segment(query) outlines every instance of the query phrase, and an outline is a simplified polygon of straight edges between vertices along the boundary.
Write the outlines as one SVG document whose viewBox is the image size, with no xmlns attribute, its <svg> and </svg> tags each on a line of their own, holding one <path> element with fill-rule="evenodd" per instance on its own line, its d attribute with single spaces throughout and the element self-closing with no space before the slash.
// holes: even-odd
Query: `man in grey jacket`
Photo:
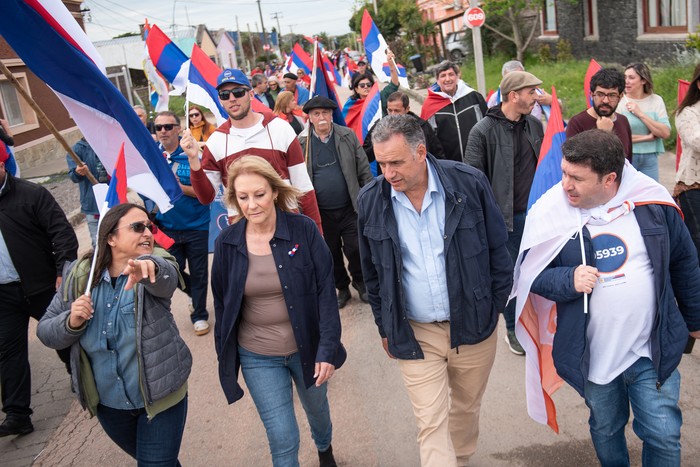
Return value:
<svg viewBox="0 0 700 467">
<path fill-rule="evenodd" d="M 537 87 L 543 82 L 526 71 L 514 71 L 507 74 L 503 79 L 500 86 L 503 102 L 488 110 L 485 117 L 474 126 L 469 136 L 464 161 L 485 173 L 491 185 L 497 202 L 505 220 L 509 233 L 507 245 L 514 264 L 518 255 L 524 227 L 530 189 L 534 176 L 543 135 L 542 124 L 530 114 L 537 100 Z M 510 350 L 517 355 L 525 355 L 523 350 L 515 335 L 515 301 L 511 301 L 504 312 L 507 331 L 505 338 Z"/>
<path fill-rule="evenodd" d="M 332 118 L 333 111 L 338 105 L 327 97 L 315 96 L 304 105 L 303 111 L 309 115 L 310 125 L 306 136 L 302 134 L 299 138 L 304 152 L 308 171 L 315 189 L 324 233 L 324 238 L 333 256 L 335 284 L 338 291 L 338 307 L 343 308 L 351 297 L 349 288 L 350 279 L 344 265 L 343 251 L 348 260 L 348 265 L 353 285 L 357 290 L 362 301 L 367 302 L 367 294 L 362 275 L 358 243 L 356 198 L 361 187 L 372 180 L 367 157 L 360 142 L 352 130 L 333 123 Z"/>
</svg>

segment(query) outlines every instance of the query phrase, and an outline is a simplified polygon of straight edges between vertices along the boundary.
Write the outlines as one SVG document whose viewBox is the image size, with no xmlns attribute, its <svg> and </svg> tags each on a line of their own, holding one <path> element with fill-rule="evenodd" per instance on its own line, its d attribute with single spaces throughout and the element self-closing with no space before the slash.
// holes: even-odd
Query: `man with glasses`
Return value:
<svg viewBox="0 0 700 467">
<path fill-rule="evenodd" d="M 593 75 L 590 82 L 590 88 L 593 104 L 590 108 L 576 115 L 571 118 L 566 129 L 566 138 L 568 139 L 581 132 L 595 128 L 607 131 L 611 131 L 618 136 L 623 145 L 626 158 L 631 161 L 632 155 L 632 141 L 631 128 L 626 117 L 615 112 L 625 87 L 625 78 L 621 72 L 613 68 L 603 68 Z"/>
<path fill-rule="evenodd" d="M 201 162 L 198 156 L 198 145 L 189 131 L 185 131 L 181 143 L 182 148 L 187 155 L 190 163 L 193 188 L 200 202 L 207 204 L 211 203 L 223 184 L 227 184 L 227 168 L 235 160 L 244 155 L 255 155 L 265 158 L 278 172 L 280 176 L 305 194 L 300 200 L 302 212 L 316 222 L 321 231 L 322 227 L 314 189 L 306 169 L 303 153 L 295 132 L 287 122 L 268 113 L 251 112 L 251 83 L 240 69 L 226 69 L 218 76 L 217 89 L 221 103 L 229 115 L 229 120 L 217 128 L 205 145 Z M 236 211 L 228 210 L 231 216 L 235 215 Z"/>
<path fill-rule="evenodd" d="M 208 322 L 209 313 L 206 308 L 208 279 L 208 246 L 210 214 L 209 203 L 201 203 L 197 198 L 190 179 L 190 161 L 180 145 L 180 121 L 177 115 L 169 111 L 164 111 L 157 114 L 154 125 L 159 143 L 159 147 L 168 161 L 183 191 L 183 196 L 175 202 L 173 207 L 165 213 L 158 213 L 155 220 L 165 233 L 176 242 L 168 250 L 177 260 L 184 282 L 184 291 L 192 300 L 191 319 L 195 334 L 199 336 L 207 334 L 210 329 Z M 188 268 L 188 273 L 184 273 L 186 264 Z"/>
<path fill-rule="evenodd" d="M 361 268 L 358 243 L 356 199 L 361 187 L 373 179 L 367 158 L 357 137 L 351 129 L 333 123 L 333 110 L 337 108 L 336 102 L 322 96 L 315 96 L 304 105 L 303 111 L 309 115 L 310 125 L 308 136 L 304 133 L 298 136 L 306 157 L 306 166 L 311 180 L 314 185 L 323 226 L 324 238 L 333 256 L 335 285 L 338 290 L 338 307 L 343 308 L 351 298 L 349 286 L 351 282 L 344 265 L 343 252 L 347 258 L 353 287 L 357 290 L 362 301 L 368 301 Z"/>
</svg>

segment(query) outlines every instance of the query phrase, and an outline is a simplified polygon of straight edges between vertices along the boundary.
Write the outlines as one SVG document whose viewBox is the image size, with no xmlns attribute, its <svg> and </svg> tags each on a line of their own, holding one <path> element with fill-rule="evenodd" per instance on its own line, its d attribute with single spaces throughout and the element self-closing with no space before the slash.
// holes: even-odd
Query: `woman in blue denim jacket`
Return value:
<svg viewBox="0 0 700 467">
<path fill-rule="evenodd" d="M 177 284 L 179 276 L 175 259 L 162 249 L 154 249 L 153 226 L 144 208 L 133 204 L 121 204 L 111 209 L 103 218 L 99 228 L 98 245 L 93 285 L 85 294 L 93 252 L 65 267 L 63 283 L 38 325 L 37 336 L 48 347 L 60 349 L 71 347 L 72 386 L 84 408 L 97 417 L 106 434 L 124 451 L 143 465 L 179 466 L 178 456 L 187 414 L 187 381 L 192 365 L 191 353 L 180 336 L 170 310 L 171 299 Z"/>
<path fill-rule="evenodd" d="M 326 383 L 345 360 L 347 354 L 340 341 L 341 327 L 333 276 L 332 256 L 312 219 L 292 212 L 301 193 L 283 181 L 272 166 L 261 157 L 245 155 L 229 166 L 226 202 L 239 213 L 234 224 L 222 231 L 216 242 L 211 279 L 216 317 L 215 342 L 219 363 L 220 382 L 230 404 L 244 396 L 237 379 L 240 368 L 265 427 L 274 466 L 298 466 L 299 432 L 294 410 L 292 379 L 306 414 L 322 467 L 336 465 L 331 447 L 332 431 Z"/>
</svg>

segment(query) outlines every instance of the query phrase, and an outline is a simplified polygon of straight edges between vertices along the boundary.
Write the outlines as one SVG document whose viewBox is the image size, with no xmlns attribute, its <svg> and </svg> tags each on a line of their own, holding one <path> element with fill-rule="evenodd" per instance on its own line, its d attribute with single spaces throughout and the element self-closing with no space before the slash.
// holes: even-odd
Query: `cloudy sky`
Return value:
<svg viewBox="0 0 700 467">
<path fill-rule="evenodd" d="M 91 21 L 85 21 L 87 32 L 92 41 L 108 39 L 125 32 L 138 32 L 138 26 L 146 17 L 151 24 L 156 24 L 167 33 L 173 21 L 178 26 L 196 25 L 203 22 L 212 32 L 222 27 L 231 30 L 236 30 L 236 16 L 242 31 L 246 31 L 249 23 L 251 31 L 262 31 L 257 1 L 252 0 L 85 0 L 82 8 L 89 8 Z M 354 1 L 350 0 L 261 0 L 262 16 L 266 31 L 270 31 L 273 26 L 277 29 L 277 20 L 271 17 L 277 12 L 279 16 L 279 23 L 283 34 L 293 33 L 310 35 L 323 32 L 335 35 L 349 32 L 348 22 L 353 10 Z"/>
</svg>

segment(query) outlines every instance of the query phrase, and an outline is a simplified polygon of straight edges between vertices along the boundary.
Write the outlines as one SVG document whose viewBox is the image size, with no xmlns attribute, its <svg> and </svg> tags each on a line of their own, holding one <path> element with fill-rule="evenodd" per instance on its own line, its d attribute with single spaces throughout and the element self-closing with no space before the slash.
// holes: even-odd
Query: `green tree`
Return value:
<svg viewBox="0 0 700 467">
<path fill-rule="evenodd" d="M 517 59 L 522 62 L 526 51 L 539 28 L 539 20 L 544 0 L 484 0 L 482 6 L 486 16 L 485 28 L 515 45 Z M 500 18 L 501 27 L 496 26 L 494 21 L 489 22 L 489 18 Z"/>
</svg>

